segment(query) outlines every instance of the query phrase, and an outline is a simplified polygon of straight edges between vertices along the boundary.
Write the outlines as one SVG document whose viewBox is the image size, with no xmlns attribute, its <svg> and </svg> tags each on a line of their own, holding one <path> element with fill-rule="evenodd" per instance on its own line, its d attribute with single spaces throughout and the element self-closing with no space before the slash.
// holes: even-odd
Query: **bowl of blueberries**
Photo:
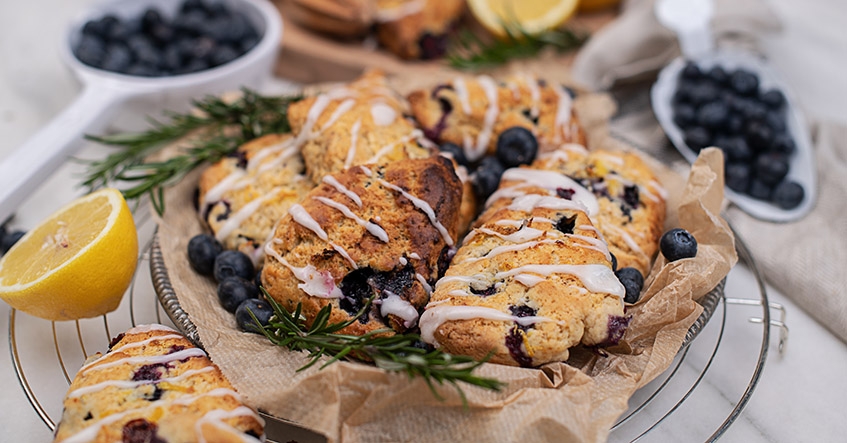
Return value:
<svg viewBox="0 0 847 443">
<path fill-rule="evenodd" d="M 817 189 L 816 169 L 808 129 L 785 84 L 768 64 L 750 53 L 721 50 L 699 56 L 695 59 L 678 58 L 663 69 L 651 90 L 651 99 L 655 115 L 671 142 L 689 162 L 693 162 L 702 148 L 719 147 L 724 153 L 726 196 L 731 202 L 755 218 L 775 222 L 790 222 L 801 218 L 813 208 Z"/>
</svg>

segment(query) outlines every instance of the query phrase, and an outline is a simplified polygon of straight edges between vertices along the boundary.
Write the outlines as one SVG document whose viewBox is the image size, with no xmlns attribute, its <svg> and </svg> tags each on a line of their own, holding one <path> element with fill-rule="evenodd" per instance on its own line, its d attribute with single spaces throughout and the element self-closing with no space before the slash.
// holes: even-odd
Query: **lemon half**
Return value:
<svg viewBox="0 0 847 443">
<path fill-rule="evenodd" d="M 550 29 L 556 28 L 574 15 L 578 5 L 579 0 L 469 0 L 468 4 L 472 13 L 484 27 L 494 34 L 502 37 L 507 34 L 506 27 L 516 26 L 528 34 L 535 35 Z"/>
<path fill-rule="evenodd" d="M 104 189 L 79 198 L 59 210 L 20 239 L 0 260 L 0 297 L 14 308 L 35 316 L 50 320 L 72 320 L 98 316 L 115 310 L 132 279 L 137 262 L 138 240 L 135 224 L 129 207 L 119 191 L 114 189 Z"/>
</svg>

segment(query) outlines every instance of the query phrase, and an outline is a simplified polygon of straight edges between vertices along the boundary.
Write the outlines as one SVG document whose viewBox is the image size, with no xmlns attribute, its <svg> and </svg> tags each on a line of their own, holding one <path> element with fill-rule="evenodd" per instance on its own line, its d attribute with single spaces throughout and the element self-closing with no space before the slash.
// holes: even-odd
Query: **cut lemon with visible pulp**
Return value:
<svg viewBox="0 0 847 443">
<path fill-rule="evenodd" d="M 469 0 L 468 3 L 473 14 L 486 29 L 499 36 L 506 36 L 506 28 L 517 28 L 528 34 L 535 35 L 547 30 L 555 28 L 569 19 L 575 13 L 579 0 Z"/>
<path fill-rule="evenodd" d="M 98 316 L 115 310 L 131 281 L 137 263 L 138 239 L 132 215 L 121 193 L 114 189 L 103 189 L 75 200 L 52 215 L 20 239 L 0 260 L 0 297 L 14 308 L 35 316 L 50 320 L 72 320 Z"/>
</svg>

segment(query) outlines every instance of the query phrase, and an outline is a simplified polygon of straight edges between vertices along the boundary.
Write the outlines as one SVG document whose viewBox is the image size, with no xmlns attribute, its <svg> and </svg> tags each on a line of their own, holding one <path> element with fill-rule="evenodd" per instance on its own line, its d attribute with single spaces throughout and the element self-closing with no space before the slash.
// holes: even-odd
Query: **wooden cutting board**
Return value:
<svg viewBox="0 0 847 443">
<path fill-rule="evenodd" d="M 379 68 L 390 74 L 410 74 L 423 77 L 432 74 L 448 72 L 458 73 L 442 61 L 406 61 L 381 48 L 373 47 L 375 39 L 362 39 L 340 40 L 308 29 L 291 19 L 290 8 L 286 0 L 273 0 L 280 12 L 284 22 L 281 52 L 274 71 L 277 76 L 301 83 L 314 83 L 348 81 L 355 79 L 367 68 Z M 568 69 L 574 58 L 575 51 L 560 54 L 551 50 L 534 59 L 516 61 L 488 73 L 494 74 L 522 70 L 545 72 L 545 77 L 566 82 Z M 585 30 L 593 34 L 617 17 L 619 11 L 615 8 L 589 13 L 579 13 L 567 24 L 576 29 Z M 462 24 L 478 32 L 485 32 L 467 16 Z M 552 68 L 557 72 L 556 79 L 547 74 Z"/>
</svg>

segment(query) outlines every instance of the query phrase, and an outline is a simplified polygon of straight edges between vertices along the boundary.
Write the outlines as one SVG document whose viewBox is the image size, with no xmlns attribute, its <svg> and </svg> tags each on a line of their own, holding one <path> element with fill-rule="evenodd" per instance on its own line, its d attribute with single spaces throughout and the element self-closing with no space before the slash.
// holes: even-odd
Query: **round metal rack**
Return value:
<svg viewBox="0 0 847 443">
<path fill-rule="evenodd" d="M 141 204 L 135 212 L 142 247 L 134 280 L 118 310 L 99 318 L 65 322 L 49 322 L 12 310 L 9 319 L 9 347 L 15 371 L 24 392 L 35 412 L 51 431 L 61 416 L 62 398 L 76 371 L 92 353 L 105 351 L 112 336 L 135 325 L 155 322 L 175 326 L 169 316 L 174 310 L 164 308 L 157 297 L 150 269 L 151 247 L 155 238 L 155 223 L 146 204 Z M 720 295 L 708 300 L 715 306 L 705 306 L 712 318 L 703 318 L 690 331 L 685 345 L 679 352 L 672 366 L 661 376 L 636 392 L 630 402 L 630 408 L 614 426 L 609 441 L 639 441 L 650 435 L 659 435 L 663 426 L 683 414 L 699 414 L 699 410 L 691 406 L 700 386 L 711 377 L 721 379 L 714 372 L 712 363 L 720 353 L 726 326 L 730 320 L 727 314 L 729 305 L 744 305 L 760 307 L 761 316 L 748 320 L 761 326 L 761 343 L 753 366 L 749 371 L 749 381 L 728 411 L 721 411 L 722 421 L 709 435 L 687 439 L 713 441 L 721 437 L 737 419 L 747 404 L 761 376 L 770 344 L 770 324 L 780 327 L 780 352 L 787 336 L 783 307 L 769 303 L 764 282 L 746 246 L 738 240 L 739 261 L 752 271 L 758 283 L 758 293 L 752 298 L 728 298 L 721 287 L 715 289 Z M 316 434 L 279 419 L 268 416 L 268 440 L 308 442 L 325 440 Z M 783 316 L 775 322 L 771 320 L 770 309 L 780 310 Z M 39 375 L 33 375 L 37 366 Z"/>
</svg>

